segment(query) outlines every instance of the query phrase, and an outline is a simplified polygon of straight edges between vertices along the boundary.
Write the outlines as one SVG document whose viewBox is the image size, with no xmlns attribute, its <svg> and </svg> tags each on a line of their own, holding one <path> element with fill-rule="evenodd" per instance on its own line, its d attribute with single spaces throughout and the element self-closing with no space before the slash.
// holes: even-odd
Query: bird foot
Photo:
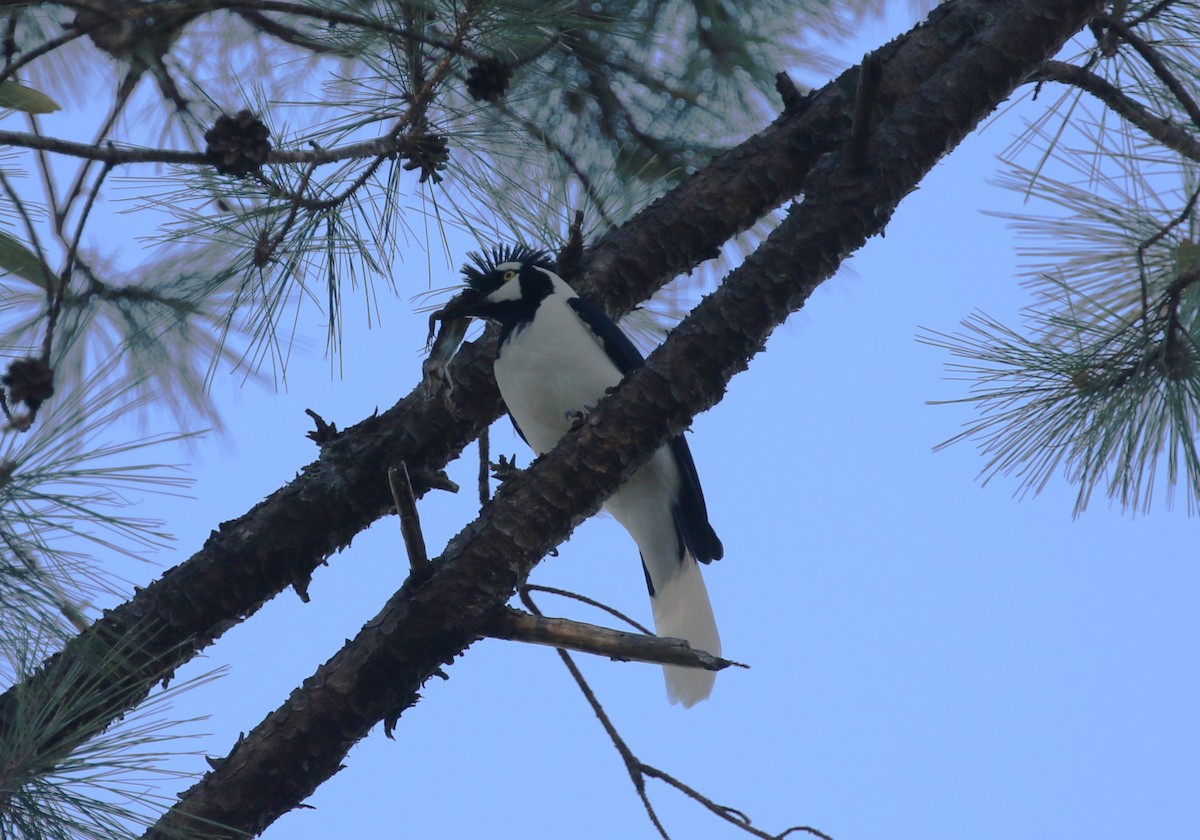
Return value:
<svg viewBox="0 0 1200 840">
<path fill-rule="evenodd" d="M 582 426 L 587 415 L 593 410 L 594 406 L 586 406 L 581 410 L 572 410 L 564 413 L 565 418 L 569 421 L 571 431 L 576 430 Z"/>
</svg>

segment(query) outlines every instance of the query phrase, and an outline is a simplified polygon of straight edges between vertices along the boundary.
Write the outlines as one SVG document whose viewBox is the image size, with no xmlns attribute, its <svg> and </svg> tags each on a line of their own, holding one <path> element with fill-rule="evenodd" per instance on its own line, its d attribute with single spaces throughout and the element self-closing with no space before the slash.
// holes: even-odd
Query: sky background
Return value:
<svg viewBox="0 0 1200 840">
<path fill-rule="evenodd" d="M 1011 324 L 1030 296 L 1019 284 L 1013 236 L 1004 221 L 981 211 L 1019 209 L 1018 197 L 987 184 L 1028 107 L 1011 110 L 952 153 L 899 208 L 884 237 L 873 240 L 780 329 L 719 405 L 696 420 L 689 440 L 726 557 L 705 571 L 727 656 L 752 667 L 720 674 L 712 699 L 689 710 L 667 704 L 659 667 L 576 657 L 634 754 L 772 831 L 807 823 L 838 839 L 1194 838 L 1200 834 L 1200 670 L 1200 574 L 1193 523 L 1183 505 L 1132 516 L 1098 499 L 1074 520 L 1075 489 L 1058 478 L 1038 497 L 1014 498 L 1016 479 L 976 480 L 983 462 L 969 443 L 932 452 L 974 416 L 969 407 L 926 404 L 964 395 L 964 384 L 946 379 L 946 352 L 916 342 L 921 327 L 950 332 L 976 308 Z M 349 754 L 342 772 L 264 834 L 272 840 L 362 837 L 650 838 L 655 836 L 618 756 L 552 649 L 488 640 L 472 646 L 400 721 L 392 742 L 378 728 Z M 350 300 L 342 378 L 332 378 L 320 341 L 293 358 L 285 391 L 244 386 L 236 373 L 214 387 L 228 431 L 188 453 L 198 478 L 190 499 L 147 499 L 144 511 L 164 516 L 179 543 L 155 558 L 164 568 L 190 556 L 219 522 L 239 516 L 317 457 L 306 407 L 345 428 L 409 392 L 419 377 L 427 320 L 413 300 L 386 303 L 383 326 L 367 332 L 358 299 Z M 209 716 L 185 729 L 206 734 L 186 745 L 202 754 L 221 756 L 374 615 L 405 577 L 406 562 L 397 519 L 382 520 L 314 574 L 309 605 L 286 591 L 179 672 L 180 679 L 222 666 L 228 674 L 175 700 L 176 717 Z M 636 548 L 614 520 L 590 520 L 534 572 L 533 583 L 570 588 L 650 621 Z M 431 556 L 475 514 L 476 449 L 471 447 L 449 472 L 465 489 L 457 496 L 434 492 L 420 502 L 420 513 Z M 746 836 L 653 780 L 650 792 L 664 824 L 676 839 Z M 470 243 L 463 240 L 449 262 L 412 250 L 397 272 L 403 294 L 454 284 Z M 845 54 L 849 61 L 912 25 L 899 10 L 886 22 L 868 24 Z M 491 453 L 529 454 L 505 420 L 493 426 Z M 603 616 L 542 596 L 542 610 L 603 623 Z M 141 583 L 161 572 L 143 565 L 125 573 Z M 177 765 L 198 774 L 208 768 L 198 754 Z"/>
</svg>

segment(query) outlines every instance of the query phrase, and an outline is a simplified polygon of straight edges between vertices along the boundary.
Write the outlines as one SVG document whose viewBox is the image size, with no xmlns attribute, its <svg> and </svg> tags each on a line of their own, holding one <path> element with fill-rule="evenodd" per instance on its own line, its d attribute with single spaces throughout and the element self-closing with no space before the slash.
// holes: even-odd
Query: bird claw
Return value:
<svg viewBox="0 0 1200 840">
<path fill-rule="evenodd" d="M 564 413 L 564 417 L 569 421 L 571 431 L 576 430 L 582 426 L 586 417 L 592 410 L 595 406 L 586 406 L 581 410 L 570 410 Z"/>
</svg>

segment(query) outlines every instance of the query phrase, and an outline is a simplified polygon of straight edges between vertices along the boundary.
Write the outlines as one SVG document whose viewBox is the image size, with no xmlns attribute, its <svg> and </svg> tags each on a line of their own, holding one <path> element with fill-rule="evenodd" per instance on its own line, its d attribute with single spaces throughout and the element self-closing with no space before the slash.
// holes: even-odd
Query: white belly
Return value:
<svg viewBox="0 0 1200 840">
<path fill-rule="evenodd" d="M 607 358 L 594 335 L 567 307 L 542 307 L 534 323 L 508 338 L 495 364 L 495 377 L 510 413 L 534 452 L 540 455 L 550 450 L 571 427 L 573 413 L 589 411 L 622 377 L 616 366 Z M 679 546 L 670 501 L 677 496 L 680 475 L 668 448 L 664 446 L 603 506 L 630 532 L 647 562 L 653 578 L 671 573 L 679 562 Z"/>
<path fill-rule="evenodd" d="M 589 412 L 622 377 L 618 367 L 607 357 L 602 344 L 568 303 L 573 294 L 559 278 L 552 276 L 555 291 L 540 303 L 533 319 L 511 333 L 500 349 L 494 368 L 497 383 L 511 415 L 535 453 L 541 455 L 553 448 L 579 414 Z M 680 494 L 682 475 L 669 446 L 663 446 L 606 502 L 605 507 L 629 532 L 638 546 L 651 585 L 653 613 L 658 634 L 687 639 L 694 647 L 720 654 L 720 643 L 705 587 L 696 560 L 686 555 L 674 509 Z M 669 666 L 664 669 L 671 701 L 689 706 L 710 695 L 714 675 Z M 493 294 L 497 303 L 516 301 L 521 288 L 511 283 Z"/>
<path fill-rule="evenodd" d="M 591 332 L 568 307 L 543 305 L 534 323 L 518 331 L 505 343 L 495 364 L 495 378 L 508 409 L 533 450 L 540 455 L 552 448 L 572 424 L 570 415 L 590 409 L 622 378 L 618 369 L 607 357 Z"/>
</svg>

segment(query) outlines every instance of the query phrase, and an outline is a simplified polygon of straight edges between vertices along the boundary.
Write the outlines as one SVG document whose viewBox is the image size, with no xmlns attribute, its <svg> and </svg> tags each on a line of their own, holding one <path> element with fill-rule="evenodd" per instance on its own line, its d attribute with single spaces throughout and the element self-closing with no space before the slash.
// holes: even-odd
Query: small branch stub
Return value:
<svg viewBox="0 0 1200 840">
<path fill-rule="evenodd" d="M 857 172 L 862 170 L 867 162 L 867 150 L 875 120 L 877 95 L 882 76 L 882 63 L 874 53 L 869 53 L 864 58 L 861 64 L 855 98 L 852 126 L 848 142 L 848 160 L 852 169 Z"/>
<path fill-rule="evenodd" d="M 316 427 L 315 430 L 307 432 L 305 436 L 312 440 L 320 446 L 322 446 L 334 440 L 339 436 L 339 432 L 335 423 L 328 423 L 319 415 L 311 409 L 305 409 L 305 413 L 314 421 Z"/>
<path fill-rule="evenodd" d="M 566 243 L 559 252 L 556 259 L 559 275 L 569 282 L 583 274 L 584 262 L 583 257 L 585 245 L 583 237 L 583 229 L 584 215 L 582 210 L 576 210 L 568 230 L 568 238 Z"/>
<path fill-rule="evenodd" d="M 799 90 L 789 75 L 782 71 L 776 74 L 776 90 L 779 94 L 784 106 L 784 114 L 790 116 L 794 115 L 802 111 L 807 101 L 807 96 Z"/>
<path fill-rule="evenodd" d="M 426 570 L 430 565 L 416 507 L 415 497 L 406 464 L 402 463 L 399 468 L 390 467 L 388 471 L 388 480 L 400 520 L 401 530 L 408 556 L 410 568 L 414 573 Z"/>
</svg>

